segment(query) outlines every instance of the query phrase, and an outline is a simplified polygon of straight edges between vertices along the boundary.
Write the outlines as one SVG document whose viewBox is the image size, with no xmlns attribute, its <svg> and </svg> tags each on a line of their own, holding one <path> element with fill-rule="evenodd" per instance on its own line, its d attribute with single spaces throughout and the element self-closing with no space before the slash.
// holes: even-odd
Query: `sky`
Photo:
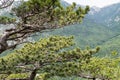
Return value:
<svg viewBox="0 0 120 80">
<path fill-rule="evenodd" d="M 78 4 L 84 5 L 88 5 L 92 7 L 93 6 L 100 7 L 101 8 L 112 4 L 119 3 L 120 3 L 120 0 L 64 0 L 67 1 L 69 3 L 76 2 Z"/>
</svg>

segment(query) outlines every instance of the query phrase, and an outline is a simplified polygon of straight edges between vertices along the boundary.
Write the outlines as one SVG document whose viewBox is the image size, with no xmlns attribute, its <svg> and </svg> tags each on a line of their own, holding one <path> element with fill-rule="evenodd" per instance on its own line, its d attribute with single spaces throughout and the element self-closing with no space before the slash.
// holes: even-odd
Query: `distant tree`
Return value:
<svg viewBox="0 0 120 80">
<path fill-rule="evenodd" d="M 17 17 L 17 19 L 13 19 L 7 18 L 3 16 L 0 17 L 0 23 L 3 24 L 14 24 L 14 27 L 5 30 L 3 35 L 0 36 L 0 53 L 4 52 L 4 51 L 9 49 L 13 49 L 18 45 L 27 41 L 24 40 L 32 35 L 31 34 L 38 32 L 44 32 L 53 29 L 64 27 L 64 26 L 73 24 L 80 23 L 84 17 L 88 12 L 89 10 L 89 6 L 86 6 L 84 9 L 80 7 L 76 7 L 76 5 L 74 2 L 72 5 L 65 7 L 67 8 L 62 7 L 59 0 L 29 0 L 25 2 L 22 2 L 19 6 L 12 9 L 13 13 L 13 15 L 16 15 Z M 13 44 L 9 44 L 9 42 L 13 42 Z M 16 20 L 18 21 L 15 21 Z"/>
</svg>

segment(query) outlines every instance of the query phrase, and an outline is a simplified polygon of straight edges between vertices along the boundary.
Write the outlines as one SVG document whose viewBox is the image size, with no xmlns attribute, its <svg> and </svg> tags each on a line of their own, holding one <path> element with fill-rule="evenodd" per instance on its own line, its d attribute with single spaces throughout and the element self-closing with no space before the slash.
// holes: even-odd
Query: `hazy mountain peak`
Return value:
<svg viewBox="0 0 120 80">
<path fill-rule="evenodd" d="M 102 9 L 101 8 L 94 6 L 91 8 L 93 9 L 97 12 L 98 12 Z"/>
<path fill-rule="evenodd" d="M 89 13 L 90 15 L 94 15 L 94 14 L 99 12 L 101 9 L 101 8 L 94 6 L 92 7 L 91 8 L 91 9 Z"/>
</svg>

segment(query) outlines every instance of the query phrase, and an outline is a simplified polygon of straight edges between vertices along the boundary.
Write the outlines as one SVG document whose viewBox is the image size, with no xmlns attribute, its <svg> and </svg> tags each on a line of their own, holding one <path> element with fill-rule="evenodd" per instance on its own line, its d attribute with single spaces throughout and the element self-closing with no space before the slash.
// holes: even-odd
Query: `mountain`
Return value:
<svg viewBox="0 0 120 80">
<path fill-rule="evenodd" d="M 60 0 L 60 1 L 63 7 L 64 6 L 65 7 L 70 5 L 70 4 L 63 0 Z"/>
<path fill-rule="evenodd" d="M 94 6 L 93 7 L 92 6 L 88 15 L 91 15 L 89 17 L 92 15 L 91 19 L 96 13 L 98 13 L 101 9 L 101 8 Z"/>
<path fill-rule="evenodd" d="M 92 19 L 98 23 L 104 24 L 105 25 L 109 27 L 114 27 L 118 25 L 120 25 L 120 3 L 116 3 L 118 4 L 114 4 L 100 9 L 100 11 L 98 8 L 98 13 L 97 11 L 94 15 L 90 14 L 88 15 L 91 16 L 91 20 Z"/>
<path fill-rule="evenodd" d="M 112 55 L 110 54 L 112 51 L 116 51 L 116 52 L 120 53 L 120 41 L 119 43 L 120 39 L 120 31 L 119 33 L 120 29 L 120 3 L 116 3 L 118 4 L 114 4 L 100 9 L 98 7 L 97 11 L 98 9 L 97 13 L 96 11 L 94 11 L 94 8 L 92 9 L 91 10 L 89 14 L 88 13 L 87 18 L 92 20 L 96 23 L 98 24 L 105 25 L 103 26 L 108 28 L 106 29 L 110 29 L 114 34 L 114 36 L 110 38 L 107 38 L 109 39 L 103 41 L 103 43 L 99 45 L 101 48 L 101 50 L 98 55 L 101 56 L 108 56 Z M 91 11 L 93 11 L 94 13 L 95 14 L 91 14 Z"/>
</svg>

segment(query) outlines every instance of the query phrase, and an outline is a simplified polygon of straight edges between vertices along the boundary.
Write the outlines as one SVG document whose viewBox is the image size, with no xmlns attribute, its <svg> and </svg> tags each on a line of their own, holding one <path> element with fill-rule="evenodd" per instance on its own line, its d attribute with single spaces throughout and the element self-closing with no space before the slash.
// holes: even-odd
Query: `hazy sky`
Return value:
<svg viewBox="0 0 120 80">
<path fill-rule="evenodd" d="M 120 0 L 64 0 L 70 3 L 75 2 L 78 4 L 87 5 L 93 6 L 102 7 L 116 3 L 120 3 Z"/>
</svg>

